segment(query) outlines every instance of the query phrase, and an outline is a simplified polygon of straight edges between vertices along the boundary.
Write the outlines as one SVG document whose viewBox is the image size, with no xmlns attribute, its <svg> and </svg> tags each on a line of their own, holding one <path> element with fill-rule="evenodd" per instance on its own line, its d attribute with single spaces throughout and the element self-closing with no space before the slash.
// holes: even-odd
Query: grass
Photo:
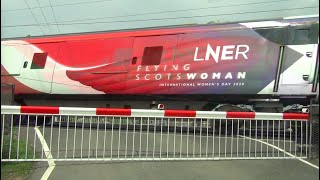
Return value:
<svg viewBox="0 0 320 180">
<path fill-rule="evenodd" d="M 10 180 L 17 180 L 24 179 L 32 172 L 33 166 L 33 162 L 1 162 L 1 179 Z M 11 148 L 10 159 L 17 159 L 17 154 L 19 159 L 24 159 L 26 154 L 28 158 L 32 158 L 32 153 L 29 147 L 27 153 L 25 153 L 26 143 L 25 141 L 20 139 L 18 144 L 18 141 L 16 135 L 16 129 L 13 129 L 11 145 Z M 10 144 L 10 131 L 5 133 L 3 137 L 3 149 L 2 153 L 3 159 L 7 159 L 9 158 Z"/>
<path fill-rule="evenodd" d="M 33 166 L 33 162 L 2 162 L 1 165 L 1 179 L 7 180 L 20 179 L 25 179 L 32 171 Z"/>
</svg>

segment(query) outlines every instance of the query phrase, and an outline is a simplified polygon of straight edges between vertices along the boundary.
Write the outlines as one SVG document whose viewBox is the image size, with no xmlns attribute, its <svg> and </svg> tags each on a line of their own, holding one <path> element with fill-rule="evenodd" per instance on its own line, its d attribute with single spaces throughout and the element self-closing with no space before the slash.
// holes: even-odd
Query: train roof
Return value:
<svg viewBox="0 0 320 180">
<path fill-rule="evenodd" d="M 1 41 L 20 40 L 25 41 L 29 43 L 50 43 L 81 40 L 98 39 L 122 38 L 131 37 L 154 36 L 159 35 L 166 35 L 181 34 L 193 32 L 214 31 L 238 30 L 242 29 L 253 28 L 266 28 L 275 27 L 292 26 L 310 24 L 319 23 L 319 17 L 305 17 L 299 18 L 292 18 L 272 20 L 261 21 L 239 22 L 226 23 L 204 24 L 201 25 L 197 24 L 192 24 L 171 26 L 153 27 L 132 29 L 128 29 L 107 31 L 102 31 L 79 33 L 74 33 L 54 35 L 42 36 L 26 37 L 22 37 L 2 39 Z"/>
</svg>

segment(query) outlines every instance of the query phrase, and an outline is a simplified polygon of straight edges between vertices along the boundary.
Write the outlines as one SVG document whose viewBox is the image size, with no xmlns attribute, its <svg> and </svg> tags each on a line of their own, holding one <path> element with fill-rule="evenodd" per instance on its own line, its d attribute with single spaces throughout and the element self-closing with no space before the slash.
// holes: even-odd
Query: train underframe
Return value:
<svg viewBox="0 0 320 180">
<path fill-rule="evenodd" d="M 209 111 L 229 111 L 252 112 L 270 112 L 274 113 L 291 112 L 306 112 L 312 100 L 318 97 L 314 96 L 286 96 L 283 99 L 281 96 L 259 95 L 58 95 L 38 94 L 36 95 L 16 95 L 14 98 L 14 104 L 19 105 L 48 106 L 75 107 L 90 107 L 94 108 L 98 107 L 113 108 L 151 109 L 155 109 L 158 104 L 163 104 L 166 110 L 167 109 Z"/>
</svg>

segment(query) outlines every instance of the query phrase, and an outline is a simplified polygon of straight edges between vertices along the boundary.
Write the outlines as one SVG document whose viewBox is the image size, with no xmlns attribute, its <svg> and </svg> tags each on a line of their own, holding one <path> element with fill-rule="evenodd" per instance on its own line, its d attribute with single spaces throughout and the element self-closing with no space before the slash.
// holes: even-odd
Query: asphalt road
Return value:
<svg viewBox="0 0 320 180">
<path fill-rule="evenodd" d="M 61 180 L 65 179 L 72 180 L 84 180 L 91 179 L 104 180 L 108 179 L 117 180 L 122 180 L 126 179 L 135 180 L 162 180 L 166 179 L 187 180 L 210 180 L 214 179 L 225 180 L 280 180 L 315 180 L 319 179 L 319 170 L 305 164 L 297 160 L 222 160 L 220 161 L 191 161 L 169 162 L 142 162 L 120 163 L 108 163 L 78 162 L 70 163 L 64 162 L 58 163 L 49 178 L 51 180 Z M 28 179 L 32 180 L 41 178 L 47 167 L 46 163 L 39 163 L 34 171 Z"/>
</svg>

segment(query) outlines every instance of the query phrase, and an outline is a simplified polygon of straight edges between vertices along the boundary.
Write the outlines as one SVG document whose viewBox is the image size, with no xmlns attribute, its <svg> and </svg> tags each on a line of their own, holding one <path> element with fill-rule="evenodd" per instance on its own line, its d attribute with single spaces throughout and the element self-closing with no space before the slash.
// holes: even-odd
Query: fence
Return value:
<svg viewBox="0 0 320 180">
<path fill-rule="evenodd" d="M 9 132 L 6 136 L 2 125 L 1 154 L 2 161 L 45 161 L 49 158 L 55 161 L 77 161 L 81 160 L 106 161 L 130 161 L 181 160 L 210 160 L 233 159 L 279 159 L 304 158 L 308 157 L 309 127 L 309 114 L 283 113 L 226 112 L 202 111 L 150 110 L 124 109 L 92 108 L 48 107 L 15 106 L 1 106 L 1 124 L 10 121 Z"/>
</svg>

